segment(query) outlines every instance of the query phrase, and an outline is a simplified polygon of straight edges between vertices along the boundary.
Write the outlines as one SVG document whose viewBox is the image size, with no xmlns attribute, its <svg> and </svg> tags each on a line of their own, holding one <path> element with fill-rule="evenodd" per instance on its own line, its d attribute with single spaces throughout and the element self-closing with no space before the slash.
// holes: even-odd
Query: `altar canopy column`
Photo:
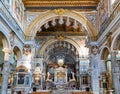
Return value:
<svg viewBox="0 0 120 94">
<path fill-rule="evenodd" d="M 99 78 L 100 74 L 99 67 L 100 61 L 100 57 L 98 53 L 98 47 L 95 45 L 91 47 L 91 56 L 90 60 L 91 72 L 91 77 L 92 83 L 91 81 L 92 85 L 92 90 L 94 94 L 99 94 L 99 87 L 100 89 L 99 84 Z"/>
<path fill-rule="evenodd" d="M 40 88 L 43 89 L 43 84 L 42 84 L 44 80 L 43 81 L 44 78 L 43 74 L 44 76 L 43 70 L 44 72 L 43 67 L 43 59 L 44 61 L 43 56 L 41 56 L 40 61 L 40 67 L 42 74 L 41 75 L 40 84 Z"/>
<path fill-rule="evenodd" d="M 119 75 L 120 69 L 117 63 L 116 58 L 117 51 L 113 51 L 112 53 L 111 51 L 111 63 L 112 73 L 113 85 L 115 93 L 116 94 L 120 94 L 119 87 L 119 82 L 120 84 L 119 79 Z M 112 82 L 112 81 L 111 80 L 111 82 Z M 111 87 L 112 89 L 112 86 Z"/>
<path fill-rule="evenodd" d="M 78 83 L 79 80 L 79 63 L 77 61 L 76 66 L 76 79 Z"/>
<path fill-rule="evenodd" d="M 2 73 L 2 90 L 1 94 L 7 94 L 8 81 L 8 77 L 10 72 L 10 62 L 9 62 L 11 50 L 9 48 L 5 48 L 3 49 L 4 55 L 4 63 Z"/>
</svg>

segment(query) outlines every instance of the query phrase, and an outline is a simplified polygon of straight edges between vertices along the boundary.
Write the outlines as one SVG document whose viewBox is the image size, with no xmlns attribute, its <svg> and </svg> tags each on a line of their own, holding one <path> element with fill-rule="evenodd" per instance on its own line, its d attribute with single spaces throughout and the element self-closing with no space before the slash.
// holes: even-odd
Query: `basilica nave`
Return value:
<svg viewBox="0 0 120 94">
<path fill-rule="evenodd" d="M 62 94 L 120 94 L 120 0 L 1 0 L 0 3 L 0 94 Z"/>
</svg>

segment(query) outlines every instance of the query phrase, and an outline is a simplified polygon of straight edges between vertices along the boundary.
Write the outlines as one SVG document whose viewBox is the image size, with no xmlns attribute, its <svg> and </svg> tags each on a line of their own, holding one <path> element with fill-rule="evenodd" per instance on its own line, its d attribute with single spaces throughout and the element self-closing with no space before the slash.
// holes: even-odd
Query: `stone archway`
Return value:
<svg viewBox="0 0 120 94">
<path fill-rule="evenodd" d="M 8 41 L 6 36 L 4 35 L 5 31 L 3 34 L 3 31 L 0 31 L 0 51 L 1 61 L 0 59 L 1 63 L 4 63 L 5 55 L 4 49 L 7 49 L 5 50 L 9 49 L 9 41 Z"/>
<path fill-rule="evenodd" d="M 76 20 L 81 23 L 82 23 L 82 24 L 85 28 L 87 31 L 87 33 L 89 37 L 96 36 L 97 34 L 97 33 L 94 28 L 92 24 L 89 22 L 87 18 L 86 18 L 81 14 L 79 14 L 75 11 L 69 10 L 60 9 L 56 10 L 52 10 L 48 11 L 45 13 L 36 18 L 29 26 L 29 28 L 25 31 L 25 35 L 28 36 L 32 36 L 32 38 L 34 38 L 36 34 L 36 33 L 39 29 L 39 27 L 40 27 L 48 21 L 50 21 L 48 20 L 54 17 L 61 16 L 61 15 L 64 16 L 72 18 Z"/>
<path fill-rule="evenodd" d="M 18 61 L 21 57 L 22 59 L 22 52 L 18 46 L 14 46 L 13 51 L 16 56 L 16 58 Z"/>
<path fill-rule="evenodd" d="M 118 50 L 120 50 L 120 40 L 119 42 L 120 38 L 120 31 L 119 33 L 120 30 L 116 31 L 118 32 L 116 36 L 114 38 L 111 45 L 111 51 Z"/>
<path fill-rule="evenodd" d="M 13 51 L 11 54 L 11 57 L 13 61 L 12 66 L 13 64 L 13 68 L 16 68 L 17 64 L 17 62 L 20 58 L 21 59 L 22 56 L 21 51 L 19 48 L 20 47 L 14 46 Z"/>
<path fill-rule="evenodd" d="M 35 52 L 39 52 L 37 53 L 38 57 L 43 56 L 44 53 L 47 46 L 51 45 L 53 43 L 59 41 L 57 39 L 54 38 L 50 39 L 46 42 L 44 44 L 42 47 L 43 48 L 37 49 L 39 50 Z M 77 42 L 72 39 L 68 38 L 66 38 L 63 40 L 71 44 L 72 42 L 72 44 L 77 50 L 78 54 L 81 54 L 79 52 L 80 46 Z"/>
<path fill-rule="evenodd" d="M 109 53 L 110 55 L 110 49 L 106 46 L 102 48 L 100 54 L 101 60 L 107 60 L 108 58 Z"/>
<path fill-rule="evenodd" d="M 10 67 L 10 63 L 9 63 L 11 48 L 10 50 L 11 45 L 10 47 L 10 42 L 8 36 L 6 35 L 9 35 L 5 33 L 8 31 L 4 29 L 4 25 L 3 28 L 1 24 L 0 27 L 0 29 L 3 31 L 0 31 L 0 40 L 1 52 L 3 52 L 3 53 L 2 57 L 3 55 L 2 59 L 3 59 L 2 65 L 3 63 L 2 68 L 2 83 L 1 81 L 2 85 L 1 83 L 2 88 L 2 92 L 0 93 L 5 94 L 6 93 L 8 85 L 7 86 L 8 82 L 8 75 Z"/>
<path fill-rule="evenodd" d="M 9 40 L 9 36 L 7 32 L 9 32 L 7 28 L 6 30 L 6 28 L 1 22 L 0 25 L 1 23 L 0 28 L 1 31 L 0 32 L 1 39 L 2 37 L 3 48 L 11 48 L 10 41 Z"/>
<path fill-rule="evenodd" d="M 101 77 L 102 81 L 101 79 L 102 84 L 105 84 L 103 85 L 104 89 L 106 88 L 110 88 L 112 84 L 112 69 L 111 71 L 112 66 L 111 57 L 110 53 L 111 53 L 110 49 L 106 46 L 105 45 L 102 49 L 101 54 L 101 59 L 104 66 L 103 66 L 105 69 L 106 70 L 101 73 Z"/>
</svg>

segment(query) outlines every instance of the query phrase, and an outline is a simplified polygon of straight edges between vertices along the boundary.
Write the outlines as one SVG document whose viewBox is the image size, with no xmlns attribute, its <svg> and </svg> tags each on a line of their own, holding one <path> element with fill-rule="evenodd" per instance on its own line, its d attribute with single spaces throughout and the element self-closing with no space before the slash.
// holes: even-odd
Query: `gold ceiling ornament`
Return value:
<svg viewBox="0 0 120 94">
<path fill-rule="evenodd" d="M 55 14 L 59 15 L 63 15 L 67 13 L 67 9 L 56 9 L 54 10 Z"/>
</svg>

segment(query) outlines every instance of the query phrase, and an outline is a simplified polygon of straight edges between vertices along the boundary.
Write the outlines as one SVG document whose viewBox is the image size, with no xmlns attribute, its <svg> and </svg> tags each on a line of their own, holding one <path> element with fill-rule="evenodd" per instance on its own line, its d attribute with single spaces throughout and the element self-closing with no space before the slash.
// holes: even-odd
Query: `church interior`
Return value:
<svg viewBox="0 0 120 94">
<path fill-rule="evenodd" d="M 0 0 L 0 94 L 120 94 L 120 0 Z"/>
</svg>

